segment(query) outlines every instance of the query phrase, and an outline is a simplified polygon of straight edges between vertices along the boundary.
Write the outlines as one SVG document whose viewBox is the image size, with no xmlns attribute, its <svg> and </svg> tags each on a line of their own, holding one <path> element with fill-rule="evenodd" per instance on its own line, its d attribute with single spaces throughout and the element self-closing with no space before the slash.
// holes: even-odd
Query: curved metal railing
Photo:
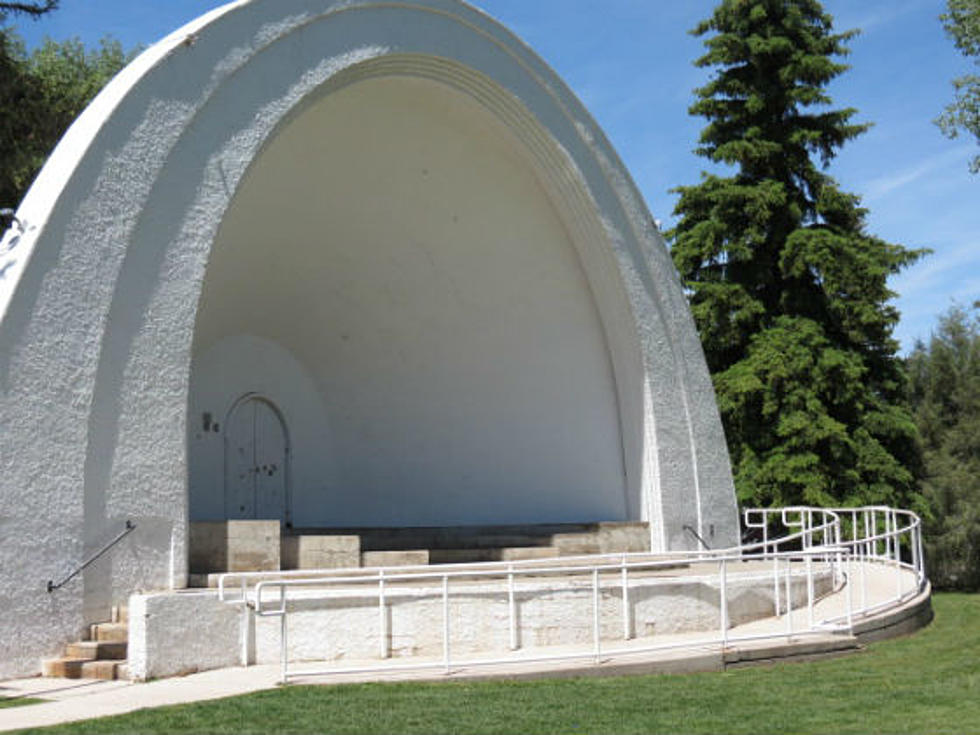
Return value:
<svg viewBox="0 0 980 735">
<path fill-rule="evenodd" d="M 744 526 L 761 534 L 762 540 L 729 548 L 652 554 L 639 552 L 476 564 L 333 570 L 300 570 L 292 572 L 225 573 L 219 577 L 219 599 L 242 607 L 242 616 L 280 617 L 280 662 L 282 682 L 297 676 L 427 668 L 453 669 L 450 607 L 453 591 L 463 579 L 497 583 L 507 596 L 510 654 L 500 657 L 464 660 L 466 667 L 519 662 L 589 659 L 598 662 L 601 656 L 710 645 L 728 646 L 734 642 L 833 633 L 853 634 L 857 621 L 892 607 L 897 607 L 923 591 L 927 584 L 922 552 L 921 521 L 914 512 L 887 507 L 827 508 L 797 506 L 777 509 L 755 508 L 744 510 Z M 290 670 L 288 616 L 301 590 L 307 599 L 315 590 L 328 591 L 342 585 L 376 597 L 378 613 L 378 654 L 383 663 L 360 667 Z M 682 642 L 634 641 L 625 647 L 603 642 L 600 609 L 602 593 L 614 586 L 621 601 L 622 640 L 633 640 L 631 582 L 645 572 L 644 584 L 659 584 L 650 574 L 683 565 L 697 567 L 684 577 L 672 576 L 664 584 L 685 580 L 705 582 L 718 590 L 718 622 L 715 630 Z M 592 645 L 559 652 L 516 656 L 519 646 L 515 584 L 520 578 L 576 580 L 591 589 Z M 431 585 L 442 600 L 442 655 L 439 661 L 391 663 L 387 610 L 392 585 L 411 583 Z M 742 632 L 732 626 L 729 614 L 731 574 L 751 561 L 759 562 L 748 572 L 739 570 L 738 579 L 772 584 L 772 617 L 784 623 L 760 632 Z M 818 604 L 832 593 L 842 597 L 843 610 L 826 610 Z M 242 624 L 242 664 L 248 663 L 247 624 Z M 794 605 L 794 586 L 805 584 L 805 603 Z M 882 594 L 883 569 L 887 575 L 894 569 L 893 588 Z M 817 583 L 830 581 L 829 592 L 818 593 Z"/>
</svg>

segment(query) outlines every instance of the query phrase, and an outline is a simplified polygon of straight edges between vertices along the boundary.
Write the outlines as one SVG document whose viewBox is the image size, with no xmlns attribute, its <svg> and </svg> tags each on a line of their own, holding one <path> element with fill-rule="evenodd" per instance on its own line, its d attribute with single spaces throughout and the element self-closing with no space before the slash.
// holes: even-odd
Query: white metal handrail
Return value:
<svg viewBox="0 0 980 735">
<path fill-rule="evenodd" d="M 820 508 L 746 509 L 745 526 L 762 530 L 763 541 L 727 549 L 661 554 L 638 552 L 479 564 L 388 568 L 228 574 L 219 577 L 219 599 L 242 606 L 243 615 L 280 618 L 280 662 L 282 682 L 296 676 L 439 667 L 449 674 L 453 665 L 450 602 L 461 581 L 500 581 L 507 596 L 510 655 L 495 658 L 465 659 L 466 666 L 589 658 L 598 664 L 602 656 L 708 645 L 728 646 L 739 641 L 854 631 L 855 620 L 918 595 L 926 583 L 921 544 L 921 520 L 912 512 L 880 506 L 856 508 Z M 623 640 L 633 639 L 629 582 L 639 573 L 674 568 L 681 564 L 710 564 L 714 571 L 703 569 L 682 578 L 713 583 L 719 591 L 718 631 L 684 641 L 604 648 L 600 612 L 603 587 L 620 587 Z M 304 589 L 307 597 L 319 589 L 327 592 L 340 586 L 374 588 L 379 612 L 379 658 L 386 663 L 368 666 L 289 671 L 288 622 L 291 596 Z M 519 656 L 515 582 L 522 577 L 557 577 L 591 582 L 592 645 L 569 651 Z M 429 586 L 442 600 L 442 660 L 390 663 L 386 609 L 392 586 L 409 583 Z M 784 631 L 749 634 L 732 631 L 729 616 L 729 579 L 733 565 L 748 561 L 771 562 L 771 572 L 740 573 L 739 580 L 771 579 L 773 584 L 773 615 L 786 621 Z M 892 565 L 896 571 L 894 596 L 880 603 L 868 600 L 867 565 Z M 843 592 L 846 612 L 817 619 L 815 586 L 818 575 L 830 573 L 833 591 Z M 793 580 L 806 580 L 805 625 L 794 619 Z M 646 576 L 643 584 L 677 584 L 677 576 L 659 580 Z M 243 633 L 243 664 L 248 662 L 248 645 Z M 780 526 L 786 531 L 770 537 L 769 528 Z M 845 539 L 842 517 L 851 526 Z M 913 572 L 915 582 L 909 586 L 907 572 Z"/>
</svg>

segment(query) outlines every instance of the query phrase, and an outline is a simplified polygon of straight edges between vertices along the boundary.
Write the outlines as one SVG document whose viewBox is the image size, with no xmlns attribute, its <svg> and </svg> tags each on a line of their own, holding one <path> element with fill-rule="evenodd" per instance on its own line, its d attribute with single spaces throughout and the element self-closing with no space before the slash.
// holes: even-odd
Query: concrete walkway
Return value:
<svg viewBox="0 0 980 735">
<path fill-rule="evenodd" d="M 792 625 L 797 634 L 790 635 L 786 615 L 759 620 L 729 629 L 729 646 L 702 642 L 711 631 L 657 637 L 658 650 L 649 650 L 652 638 L 603 643 L 599 664 L 589 655 L 566 661 L 513 660 L 490 666 L 467 666 L 466 659 L 454 662 L 451 674 L 445 674 L 440 667 L 384 672 L 359 672 L 303 676 L 313 665 L 291 665 L 290 671 L 299 675 L 295 683 L 336 684 L 366 681 L 440 681 L 497 678 L 523 679 L 562 676 L 614 675 L 722 670 L 736 666 L 839 655 L 859 648 L 861 632 L 871 638 L 905 633 L 929 621 L 929 588 L 899 606 L 887 608 L 880 614 L 854 619 L 856 636 L 843 632 L 799 635 L 809 622 L 807 609 L 792 612 Z M 246 668 L 234 667 L 144 683 L 32 678 L 0 682 L 0 697 L 32 697 L 49 700 L 43 703 L 0 709 L 0 731 L 42 726 L 125 713 L 140 709 L 240 695 L 278 686 L 280 671 L 277 665 L 259 665 Z M 885 601 L 896 595 L 896 575 L 891 570 L 879 568 L 868 571 L 865 602 Z M 834 593 L 813 606 L 816 621 L 846 614 L 848 605 L 845 593 Z M 562 653 L 561 647 L 549 647 L 547 654 Z M 358 662 L 345 662 L 345 666 L 356 670 Z M 544 651 L 526 651 L 527 659 Z M 852 597 L 851 605 L 858 607 L 862 601 Z M 365 666 L 377 665 L 378 661 L 364 661 Z"/>
</svg>

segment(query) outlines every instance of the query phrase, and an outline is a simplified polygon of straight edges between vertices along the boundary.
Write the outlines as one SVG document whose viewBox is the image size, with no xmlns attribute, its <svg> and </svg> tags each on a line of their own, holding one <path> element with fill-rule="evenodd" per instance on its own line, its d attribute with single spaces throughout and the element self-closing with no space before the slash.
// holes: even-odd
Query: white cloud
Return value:
<svg viewBox="0 0 980 735">
<path fill-rule="evenodd" d="M 843 30 L 854 28 L 859 29 L 863 32 L 867 32 L 879 26 L 884 25 L 921 6 L 921 2 L 914 0 L 903 3 L 895 2 L 866 12 L 862 15 L 854 13 L 855 8 L 866 10 L 857 4 L 848 3 L 842 11 L 834 12 L 836 3 L 830 6 L 834 16 L 834 22 L 835 28 Z"/>
<path fill-rule="evenodd" d="M 912 166 L 891 174 L 875 178 L 864 184 L 860 190 L 864 192 L 863 201 L 870 202 L 882 199 L 892 192 L 902 188 L 940 169 L 946 169 L 958 162 L 966 163 L 973 151 L 973 144 L 958 146 L 943 153 L 929 157 Z"/>
</svg>

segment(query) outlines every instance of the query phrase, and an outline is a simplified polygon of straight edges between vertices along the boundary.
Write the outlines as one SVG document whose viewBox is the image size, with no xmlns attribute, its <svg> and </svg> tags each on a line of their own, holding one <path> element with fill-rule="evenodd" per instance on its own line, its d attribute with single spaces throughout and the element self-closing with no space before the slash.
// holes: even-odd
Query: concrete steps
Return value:
<svg viewBox="0 0 980 735">
<path fill-rule="evenodd" d="M 88 633 L 88 639 L 67 644 L 63 657 L 42 660 L 42 676 L 75 679 L 98 679 L 105 680 L 128 679 L 129 675 L 127 663 L 128 631 L 128 620 L 125 608 L 113 608 L 111 621 L 90 625 Z"/>
<path fill-rule="evenodd" d="M 589 523 L 535 524 L 492 526 L 345 529 L 337 533 L 356 534 L 361 538 L 361 555 L 377 552 L 423 549 L 428 550 L 428 564 L 521 560 L 604 553 L 649 551 L 649 529 L 645 522 L 598 522 Z"/>
<path fill-rule="evenodd" d="M 516 547 L 483 548 L 443 549 L 433 549 L 428 552 L 430 564 L 460 564 L 499 561 L 514 561 L 551 558 L 559 556 L 559 550 L 553 546 L 518 546 Z"/>
<path fill-rule="evenodd" d="M 608 535 L 611 530 L 636 529 L 648 544 L 648 534 L 645 523 L 622 522 L 596 522 L 588 523 L 522 524 L 500 525 L 468 525 L 452 527 L 369 527 L 293 529 L 292 534 L 301 535 L 357 536 L 360 540 L 360 552 L 450 549 L 506 548 L 552 546 L 552 537 L 556 534 L 592 534 Z"/>
<path fill-rule="evenodd" d="M 361 567 L 417 566 L 426 565 L 431 562 L 429 549 L 407 549 L 405 550 L 384 550 L 364 551 L 360 553 Z"/>
<path fill-rule="evenodd" d="M 115 642 L 122 642 L 124 643 L 128 641 L 128 622 L 108 622 L 104 623 L 91 624 L 88 641 Z"/>
<path fill-rule="evenodd" d="M 474 525 L 447 527 L 393 527 L 293 528 L 282 534 L 276 521 L 229 521 L 224 524 L 213 522 L 192 524 L 192 550 L 189 583 L 191 587 L 213 587 L 222 572 L 268 572 L 273 575 L 279 571 L 345 569 L 539 560 L 560 557 L 649 551 L 649 528 L 646 522 L 616 522 Z"/>
</svg>

